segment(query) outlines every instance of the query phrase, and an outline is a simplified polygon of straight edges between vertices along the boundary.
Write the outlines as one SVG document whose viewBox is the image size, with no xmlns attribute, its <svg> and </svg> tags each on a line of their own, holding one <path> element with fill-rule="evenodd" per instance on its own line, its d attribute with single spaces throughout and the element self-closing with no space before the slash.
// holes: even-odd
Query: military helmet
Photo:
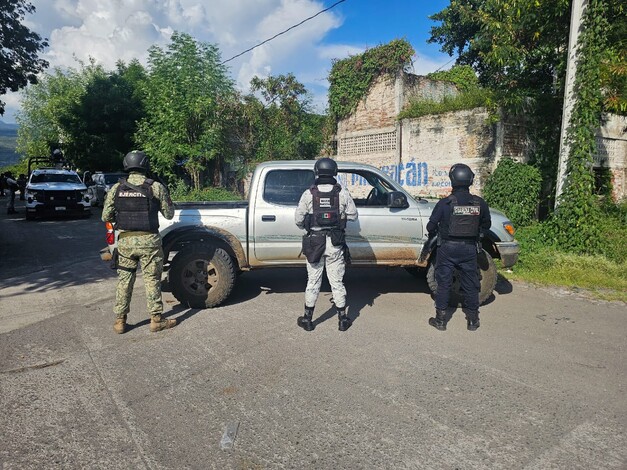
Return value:
<svg viewBox="0 0 627 470">
<path fill-rule="evenodd" d="M 314 168 L 315 174 L 316 177 L 325 176 L 336 177 L 338 170 L 337 163 L 331 158 L 326 157 L 316 161 Z"/>
<path fill-rule="evenodd" d="M 465 186 L 472 186 L 474 179 L 474 174 L 470 168 L 470 167 L 464 164 L 459 163 L 452 166 L 449 172 L 449 177 L 451 181 L 452 187 Z"/>
<path fill-rule="evenodd" d="M 135 150 L 130 152 L 124 157 L 123 161 L 123 165 L 124 171 L 129 171 L 133 170 L 146 173 L 150 170 L 150 165 L 149 160 L 146 154 L 142 151 Z"/>
</svg>

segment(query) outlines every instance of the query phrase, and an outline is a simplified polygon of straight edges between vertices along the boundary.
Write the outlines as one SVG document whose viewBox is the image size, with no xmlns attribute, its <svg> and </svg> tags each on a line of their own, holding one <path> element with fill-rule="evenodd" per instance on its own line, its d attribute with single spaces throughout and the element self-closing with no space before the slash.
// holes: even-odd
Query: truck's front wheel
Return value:
<svg viewBox="0 0 627 470">
<path fill-rule="evenodd" d="M 483 253 L 479 254 L 480 259 L 478 263 L 480 271 L 480 288 L 479 301 L 482 305 L 492 294 L 497 282 L 497 270 L 493 258 L 483 249 Z M 463 294 L 461 290 L 458 273 L 455 270 L 453 280 L 452 291 L 449 303 L 454 306 L 460 305 L 463 299 Z M 432 257 L 432 262 L 429 266 L 427 273 L 427 281 L 430 289 L 435 294 L 437 290 L 437 282 L 435 276 L 435 268 L 437 253 L 436 257 Z"/>
<path fill-rule="evenodd" d="M 198 244 L 188 246 L 176 254 L 172 262 L 169 273 L 169 281 L 173 294 L 179 302 L 192 308 L 204 309 L 219 306 L 230 294 L 235 284 L 235 270 L 232 260 L 225 250 L 206 244 Z"/>
</svg>

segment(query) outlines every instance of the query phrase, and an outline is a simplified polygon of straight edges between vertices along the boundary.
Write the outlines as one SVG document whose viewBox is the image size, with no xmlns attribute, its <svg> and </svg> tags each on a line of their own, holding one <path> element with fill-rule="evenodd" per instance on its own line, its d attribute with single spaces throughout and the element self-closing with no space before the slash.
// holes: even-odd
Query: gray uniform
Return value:
<svg viewBox="0 0 627 470">
<path fill-rule="evenodd" d="M 326 239 L 325 252 L 318 263 L 307 263 L 308 280 L 305 295 L 305 306 L 314 307 L 320 291 L 325 265 L 332 292 L 334 302 L 337 308 L 344 308 L 346 304 L 346 290 L 343 283 L 343 279 L 345 271 L 345 264 L 342 246 L 333 246 L 328 235 Z M 357 209 L 351 196 L 346 188 L 342 188 L 339 197 L 340 218 L 352 221 L 356 220 L 358 216 Z M 295 213 L 295 222 L 299 228 L 304 229 L 305 215 L 313 213 L 313 197 L 311 192 L 308 188 L 301 197 Z M 322 184 L 317 186 L 321 192 L 330 192 L 334 186 L 330 184 Z M 316 230 L 316 226 L 311 229 Z"/>
<path fill-rule="evenodd" d="M 113 311 L 118 318 L 124 318 L 129 311 L 133 287 L 136 277 L 136 268 L 141 265 L 146 291 L 148 314 L 153 315 L 161 315 L 163 308 L 161 289 L 161 280 L 163 268 L 164 255 L 159 234 L 155 233 L 132 231 L 122 231 L 118 238 L 119 267 L 118 271 L 118 284 L 116 290 L 116 300 Z M 152 187 L 153 195 L 160 201 L 160 212 L 167 219 L 172 219 L 174 215 L 174 207 L 166 188 L 158 182 L 153 182 Z M 116 183 L 108 193 L 103 208 L 102 221 L 116 223 L 115 196 L 119 183 Z M 141 185 L 146 178 L 143 174 L 132 172 L 127 181 L 134 185 Z"/>
</svg>

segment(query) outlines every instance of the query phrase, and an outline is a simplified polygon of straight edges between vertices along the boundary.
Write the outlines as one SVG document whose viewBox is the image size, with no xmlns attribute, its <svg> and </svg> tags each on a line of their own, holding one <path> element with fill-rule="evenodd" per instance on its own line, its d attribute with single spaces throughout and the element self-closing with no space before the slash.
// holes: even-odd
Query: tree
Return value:
<svg viewBox="0 0 627 470">
<path fill-rule="evenodd" d="M 0 97 L 10 91 L 15 92 L 29 84 L 36 83 L 38 74 L 48 67 L 48 62 L 37 57 L 39 52 L 49 45 L 42 37 L 22 24 L 26 14 L 32 14 L 36 9 L 30 2 L 23 0 L 1 0 L 0 5 Z M 0 100 L 0 115 L 4 115 L 5 103 Z"/>
<path fill-rule="evenodd" d="M 128 66 L 119 61 L 116 72 L 103 72 L 91 76 L 80 99 L 69 106 L 68 113 L 60 117 L 60 124 L 69 138 L 65 148 L 66 154 L 72 156 L 73 163 L 83 169 L 110 171 L 121 170 L 123 156 L 134 147 L 133 137 L 137 129 L 137 124 L 143 116 L 143 103 L 138 88 L 145 77 L 145 71 L 138 61 L 134 61 Z"/>
<path fill-rule="evenodd" d="M 252 107 L 259 113 L 254 122 L 259 124 L 256 129 L 257 137 L 259 143 L 255 157 L 256 161 L 299 159 L 313 159 L 318 153 L 322 144 L 321 127 L 321 117 L 312 113 L 306 88 L 291 73 L 287 75 L 271 76 L 265 79 L 254 77 L 251 81 L 251 92 L 260 92 L 263 98 L 259 105 Z"/>
<path fill-rule="evenodd" d="M 74 145 L 72 133 L 67 131 L 64 125 L 70 119 L 75 108 L 85 93 L 86 87 L 93 77 L 106 75 L 102 67 L 91 60 L 89 64 L 79 63 L 79 69 L 70 68 L 64 71 L 59 68 L 55 68 L 52 73 L 47 73 L 36 83 L 25 89 L 21 110 L 17 113 L 16 120 L 20 126 L 18 130 L 17 151 L 28 157 L 49 156 L 52 149 L 61 146 L 67 158 L 71 160 L 80 158 L 79 151 Z"/>
<path fill-rule="evenodd" d="M 135 137 L 138 144 L 151 156 L 153 165 L 157 171 L 166 176 L 174 176 L 176 167 L 181 165 L 190 176 L 194 187 L 198 189 L 203 185 L 202 176 L 212 163 L 214 168 L 214 183 L 223 161 L 228 158 L 228 135 L 224 117 L 229 101 L 235 98 L 233 82 L 228 78 L 226 67 L 221 64 L 219 51 L 215 45 L 197 42 L 190 35 L 174 32 L 166 51 L 156 46 L 149 49 L 148 76 L 143 87 L 146 117 L 141 121 Z"/>
</svg>

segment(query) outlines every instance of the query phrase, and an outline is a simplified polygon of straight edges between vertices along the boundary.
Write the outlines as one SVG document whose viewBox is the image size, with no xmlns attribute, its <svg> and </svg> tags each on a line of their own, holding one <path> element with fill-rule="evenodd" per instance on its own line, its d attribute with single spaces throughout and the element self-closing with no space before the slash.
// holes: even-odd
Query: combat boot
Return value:
<svg viewBox="0 0 627 470">
<path fill-rule="evenodd" d="M 305 304 L 304 315 L 297 318 L 297 325 L 302 328 L 306 331 L 314 331 L 315 325 L 312 320 L 314 309 L 314 307 L 307 307 Z"/>
<path fill-rule="evenodd" d="M 126 332 L 126 315 L 125 315 L 121 317 L 117 317 L 113 327 L 115 332 L 118 334 L 122 334 Z"/>
<path fill-rule="evenodd" d="M 470 331 L 476 331 L 480 326 L 480 322 L 478 316 L 472 318 L 467 316 L 467 329 Z"/>
<path fill-rule="evenodd" d="M 346 313 L 346 307 L 341 307 L 343 308 L 337 308 L 338 320 L 338 327 L 339 331 L 345 331 L 349 329 L 352 324 L 352 320 L 350 319 Z"/>
<path fill-rule="evenodd" d="M 428 323 L 432 326 L 440 331 L 445 331 L 447 322 L 446 317 L 446 311 L 441 309 L 436 309 L 436 316 L 429 318 Z"/>
<path fill-rule="evenodd" d="M 156 332 L 174 327 L 177 323 L 177 319 L 162 319 L 161 315 L 152 315 L 150 325 L 150 332 Z"/>
</svg>

